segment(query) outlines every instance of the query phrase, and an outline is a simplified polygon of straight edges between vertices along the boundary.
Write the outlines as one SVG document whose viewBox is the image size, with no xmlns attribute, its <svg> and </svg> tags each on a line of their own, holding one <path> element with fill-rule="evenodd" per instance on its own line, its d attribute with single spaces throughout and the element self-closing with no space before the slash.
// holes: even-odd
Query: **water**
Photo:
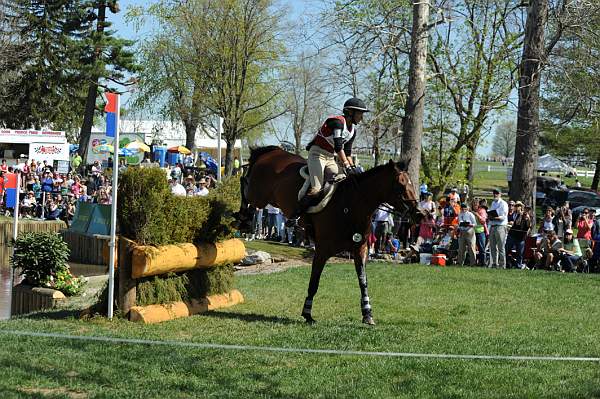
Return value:
<svg viewBox="0 0 600 399">
<path fill-rule="evenodd" d="M 10 311 L 11 289 L 11 272 L 10 268 L 2 267 L 0 265 L 0 320 L 10 319 Z"/>
</svg>

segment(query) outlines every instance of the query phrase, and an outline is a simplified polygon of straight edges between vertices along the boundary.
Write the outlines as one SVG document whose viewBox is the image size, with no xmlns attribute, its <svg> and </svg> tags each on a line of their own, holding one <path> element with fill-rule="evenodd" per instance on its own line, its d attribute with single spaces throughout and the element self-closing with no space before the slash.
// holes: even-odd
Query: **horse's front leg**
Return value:
<svg viewBox="0 0 600 399">
<path fill-rule="evenodd" d="M 362 322 L 369 325 L 375 325 L 372 315 L 372 311 L 368 294 L 366 268 L 366 264 L 368 256 L 368 247 L 366 243 L 354 250 L 354 261 L 360 289 L 361 293 L 361 302 Z"/>
<path fill-rule="evenodd" d="M 317 292 L 321 275 L 327 259 L 328 258 L 316 252 L 313 258 L 310 280 L 308 290 L 308 294 L 305 300 L 304 305 L 302 312 L 302 315 L 305 319 L 307 323 L 313 323 L 316 321 L 311 316 L 312 310 L 313 299 Z"/>
</svg>

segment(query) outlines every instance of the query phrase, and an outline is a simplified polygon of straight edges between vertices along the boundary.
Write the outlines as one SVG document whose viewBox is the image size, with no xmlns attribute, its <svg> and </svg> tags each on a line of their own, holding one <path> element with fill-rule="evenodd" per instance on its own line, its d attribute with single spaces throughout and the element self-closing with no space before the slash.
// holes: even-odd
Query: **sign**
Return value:
<svg viewBox="0 0 600 399">
<path fill-rule="evenodd" d="M 55 160 L 53 165 L 54 171 L 55 171 L 60 174 L 65 174 L 69 173 L 70 167 L 70 161 L 59 160 Z"/>
<path fill-rule="evenodd" d="M 69 229 L 77 232 L 85 234 L 86 233 L 91 220 L 94 209 L 94 204 L 85 202 L 77 201 L 76 211 L 70 226 Z"/>
<path fill-rule="evenodd" d="M 83 234 L 93 235 L 91 234 L 109 235 L 110 233 L 111 206 L 78 201 L 76 211 L 69 229 Z"/>
<path fill-rule="evenodd" d="M 20 130 L 0 129 L 0 143 L 24 144 L 35 143 L 66 143 L 66 136 L 64 131 L 27 130 Z"/>
<path fill-rule="evenodd" d="M 6 205 L 5 203 L 6 208 L 15 208 L 15 206 L 18 202 L 17 193 L 17 174 L 13 173 L 4 173 L 4 186 L 6 194 Z"/>
<path fill-rule="evenodd" d="M 29 144 L 29 159 L 39 161 L 43 161 L 45 160 L 52 164 L 56 160 L 69 161 L 69 144 L 67 143 L 62 144 L 42 143 L 37 142 Z"/>
</svg>

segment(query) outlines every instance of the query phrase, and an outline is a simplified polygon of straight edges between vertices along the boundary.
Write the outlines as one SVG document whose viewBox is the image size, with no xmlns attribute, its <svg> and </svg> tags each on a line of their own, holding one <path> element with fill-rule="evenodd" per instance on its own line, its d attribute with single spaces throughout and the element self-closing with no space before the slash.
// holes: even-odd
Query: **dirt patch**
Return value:
<svg viewBox="0 0 600 399">
<path fill-rule="evenodd" d="M 301 260 L 288 260 L 286 261 L 281 261 L 269 263 L 252 265 L 248 266 L 235 266 L 235 275 L 244 275 L 267 274 L 274 273 L 283 271 L 288 269 L 297 267 L 310 266 L 310 262 L 305 261 Z"/>
<path fill-rule="evenodd" d="M 88 394 L 84 392 L 79 391 L 75 391 L 62 387 L 60 388 L 19 388 L 19 392 L 20 391 L 27 394 L 36 394 L 44 396 L 48 396 L 65 395 L 72 399 L 84 399 L 88 398 Z"/>
</svg>

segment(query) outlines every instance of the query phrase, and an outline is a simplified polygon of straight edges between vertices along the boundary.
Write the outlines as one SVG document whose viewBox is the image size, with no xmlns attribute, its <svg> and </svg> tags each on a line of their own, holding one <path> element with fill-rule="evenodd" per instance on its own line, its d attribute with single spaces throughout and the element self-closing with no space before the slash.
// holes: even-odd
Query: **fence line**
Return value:
<svg viewBox="0 0 600 399">
<path fill-rule="evenodd" d="M 476 167 L 476 172 L 501 172 L 508 173 L 512 166 L 500 166 L 489 165 L 481 167 L 483 166 Z M 595 172 L 596 171 L 590 170 L 576 170 L 577 177 L 593 177 Z M 552 173 L 554 172 L 549 172 Z"/>
</svg>

